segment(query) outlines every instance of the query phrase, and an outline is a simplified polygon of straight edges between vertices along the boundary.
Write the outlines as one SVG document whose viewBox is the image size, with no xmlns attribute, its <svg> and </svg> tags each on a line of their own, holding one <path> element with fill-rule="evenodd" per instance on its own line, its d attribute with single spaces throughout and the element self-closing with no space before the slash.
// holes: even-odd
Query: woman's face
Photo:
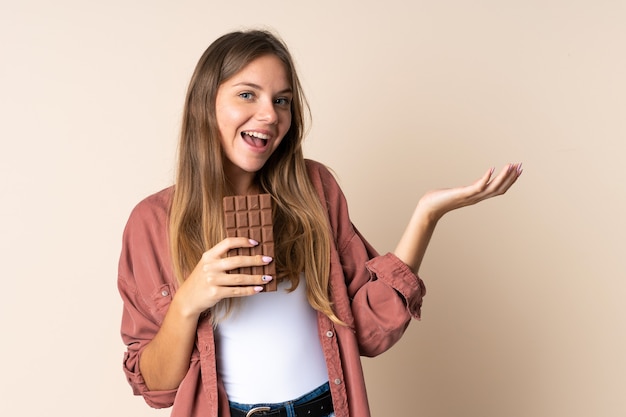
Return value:
<svg viewBox="0 0 626 417">
<path fill-rule="evenodd" d="M 284 64 L 275 55 L 265 55 L 252 61 L 239 72 L 219 86 L 216 98 L 216 114 L 221 143 L 226 157 L 224 163 L 227 176 L 234 182 L 239 177 L 259 171 L 279 145 L 291 125 L 291 102 L 293 95 Z"/>
</svg>

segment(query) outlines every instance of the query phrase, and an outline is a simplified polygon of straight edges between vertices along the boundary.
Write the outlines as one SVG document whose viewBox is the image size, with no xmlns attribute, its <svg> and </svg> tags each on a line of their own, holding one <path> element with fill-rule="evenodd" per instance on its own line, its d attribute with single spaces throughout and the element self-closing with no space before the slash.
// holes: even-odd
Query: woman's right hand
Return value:
<svg viewBox="0 0 626 417">
<path fill-rule="evenodd" d="M 164 320 L 157 334 L 146 346 L 140 357 L 140 370 L 150 390 L 171 390 L 179 386 L 189 369 L 200 314 L 224 298 L 250 296 L 263 290 L 262 284 L 269 282 L 271 278 L 264 280 L 262 275 L 231 274 L 227 272 L 240 267 L 259 266 L 269 264 L 273 259 L 261 255 L 249 256 L 227 256 L 229 249 L 250 248 L 259 244 L 255 241 L 242 237 L 225 239 L 203 254 L 197 265 L 175 294 Z"/>
<path fill-rule="evenodd" d="M 226 256 L 231 249 L 244 248 L 249 248 L 259 245 L 256 241 L 243 237 L 234 237 L 225 239 L 203 254 L 200 260 L 194 269 L 177 291 L 174 302 L 178 302 L 180 310 L 184 315 L 197 316 L 223 299 L 227 298 L 251 296 L 263 290 L 263 285 L 270 281 L 273 277 L 260 275 L 232 274 L 227 271 L 243 267 L 262 266 L 273 262 L 271 257 L 261 255 L 247 256 Z"/>
</svg>

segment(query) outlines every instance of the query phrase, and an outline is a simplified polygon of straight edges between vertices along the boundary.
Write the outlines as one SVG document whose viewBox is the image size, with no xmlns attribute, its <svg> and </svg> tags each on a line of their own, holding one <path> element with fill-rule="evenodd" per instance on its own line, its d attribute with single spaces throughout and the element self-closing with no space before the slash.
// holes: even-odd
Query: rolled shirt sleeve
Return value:
<svg viewBox="0 0 626 417">
<path fill-rule="evenodd" d="M 392 253 L 377 255 L 356 230 L 354 237 L 343 252 L 348 254 L 344 261 L 344 271 L 349 282 L 348 287 L 355 330 L 361 354 L 365 356 L 377 356 L 390 348 L 402 337 L 412 318 L 420 319 L 422 299 L 426 291 L 423 281 L 411 271 L 409 267 Z"/>
<path fill-rule="evenodd" d="M 123 360 L 123 370 L 132 389 L 134 395 L 141 395 L 149 406 L 156 408 L 166 408 L 173 405 L 177 390 L 157 391 L 150 391 L 145 382 L 139 367 L 139 360 L 144 348 L 152 339 L 158 330 L 158 326 L 143 313 L 136 305 L 140 304 L 136 292 L 131 289 L 124 278 L 119 278 L 118 287 L 124 303 L 121 331 L 122 339 L 127 347 Z"/>
<path fill-rule="evenodd" d="M 145 382 L 139 367 L 140 356 L 146 346 L 158 332 L 175 291 L 171 269 L 167 235 L 167 223 L 168 201 L 172 189 L 168 189 L 149 197 L 137 205 L 131 214 L 124 231 L 121 254 L 118 269 L 118 289 L 123 302 L 121 329 L 121 337 L 127 348 L 123 360 L 123 370 L 134 394 L 143 396 L 148 405 L 155 408 L 165 408 L 173 405 L 177 390 L 159 391 L 150 391 Z"/>
</svg>

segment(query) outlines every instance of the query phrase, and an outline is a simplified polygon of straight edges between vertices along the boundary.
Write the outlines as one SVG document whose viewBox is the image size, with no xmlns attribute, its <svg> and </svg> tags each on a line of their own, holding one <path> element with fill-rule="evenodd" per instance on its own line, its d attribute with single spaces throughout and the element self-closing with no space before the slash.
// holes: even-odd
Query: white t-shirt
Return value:
<svg viewBox="0 0 626 417">
<path fill-rule="evenodd" d="M 317 313 L 309 304 L 306 298 L 304 276 L 302 273 L 297 289 L 291 293 L 285 292 L 291 285 L 289 280 L 279 283 L 277 292 L 260 293 L 253 296 L 243 298 L 232 314 L 218 324 L 215 332 L 216 338 L 216 355 L 218 372 L 224 383 L 229 400 L 246 404 L 283 402 L 298 398 L 328 381 L 327 369 L 318 335 Z"/>
</svg>

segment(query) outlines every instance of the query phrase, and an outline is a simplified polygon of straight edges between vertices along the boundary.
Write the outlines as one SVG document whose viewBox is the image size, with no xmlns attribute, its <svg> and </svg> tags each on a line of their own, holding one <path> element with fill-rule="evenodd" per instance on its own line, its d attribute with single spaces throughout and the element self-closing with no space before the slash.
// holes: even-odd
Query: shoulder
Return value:
<svg viewBox="0 0 626 417">
<path fill-rule="evenodd" d="M 305 159 L 308 176 L 316 189 L 323 189 L 327 192 L 331 189 L 339 189 L 339 186 L 337 182 L 336 176 L 329 167 L 317 161 L 309 159 Z"/>
<path fill-rule="evenodd" d="M 335 174 L 325 165 L 316 161 L 310 160 L 305 160 L 309 177 L 310 180 L 327 212 L 332 229 L 336 231 L 343 227 L 348 227 L 350 223 L 347 202 L 342 190 L 337 181 Z"/>
<path fill-rule="evenodd" d="M 305 159 L 305 164 L 307 168 L 309 175 L 313 174 L 316 175 L 332 175 L 329 167 L 322 163 L 311 159 Z"/>
<path fill-rule="evenodd" d="M 174 187 L 170 186 L 141 200 L 133 209 L 130 216 L 129 222 L 138 222 L 149 219 L 158 219 L 167 218 L 170 208 L 173 195 Z"/>
<path fill-rule="evenodd" d="M 145 316 L 154 315 L 155 322 L 162 321 L 165 313 L 163 309 L 166 304 L 172 297 L 162 295 L 164 290 L 171 295 L 173 291 L 171 285 L 175 283 L 171 261 L 168 232 L 170 206 L 173 195 L 173 186 L 142 199 L 132 210 L 123 233 L 122 245 L 118 268 L 118 285 L 127 308 L 132 311 L 131 305 L 141 309 Z"/>
<path fill-rule="evenodd" d="M 127 238 L 131 236 L 154 235 L 156 234 L 161 235 L 166 233 L 171 203 L 173 195 L 174 187 L 171 186 L 149 196 L 140 201 L 132 210 L 126 225 L 124 233 Z"/>
<path fill-rule="evenodd" d="M 145 198 L 136 205 L 132 211 L 123 232 L 122 252 L 120 257 L 119 272 L 120 277 L 133 277 L 137 280 L 141 280 L 145 276 L 147 281 L 151 281 L 165 270 L 169 270 L 169 245 L 168 234 L 170 203 L 173 195 L 173 186 Z"/>
</svg>

